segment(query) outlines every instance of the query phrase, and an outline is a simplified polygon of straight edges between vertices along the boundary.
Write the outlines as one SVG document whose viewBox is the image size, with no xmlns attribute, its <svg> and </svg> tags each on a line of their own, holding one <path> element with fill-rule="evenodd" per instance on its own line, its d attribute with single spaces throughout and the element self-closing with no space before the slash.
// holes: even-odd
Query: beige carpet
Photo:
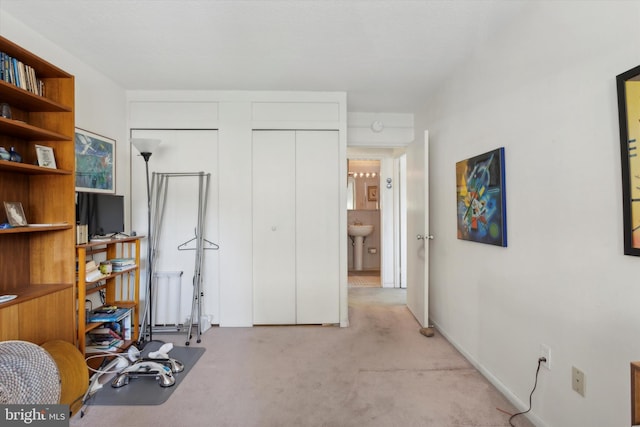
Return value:
<svg viewBox="0 0 640 427">
<path fill-rule="evenodd" d="M 206 332 L 200 345 L 208 349 L 167 402 L 159 406 L 91 406 L 83 419 L 77 415 L 71 419 L 71 426 L 111 427 L 116 426 L 274 426 L 422 426 L 445 427 L 478 426 L 508 426 L 508 412 L 516 411 L 497 390 L 492 386 L 438 333 L 430 339 L 419 334 L 419 327 L 404 304 L 406 295 L 404 290 L 377 288 L 351 288 L 350 293 L 350 327 L 295 326 L 240 328 L 213 328 Z M 182 345 L 185 337 L 154 334 L 154 338 Z M 524 417 L 515 419 L 516 426 L 532 426 Z"/>
</svg>

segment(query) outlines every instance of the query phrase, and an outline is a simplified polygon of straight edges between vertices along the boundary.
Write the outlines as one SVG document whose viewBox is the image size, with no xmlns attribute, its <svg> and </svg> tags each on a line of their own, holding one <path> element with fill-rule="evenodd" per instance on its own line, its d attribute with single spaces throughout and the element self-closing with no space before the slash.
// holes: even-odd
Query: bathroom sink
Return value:
<svg viewBox="0 0 640 427">
<path fill-rule="evenodd" d="M 353 225 L 348 225 L 348 233 L 350 236 L 357 237 L 361 236 L 363 237 L 367 236 L 372 233 L 373 229 L 373 225 L 355 225 L 351 224 Z"/>
</svg>

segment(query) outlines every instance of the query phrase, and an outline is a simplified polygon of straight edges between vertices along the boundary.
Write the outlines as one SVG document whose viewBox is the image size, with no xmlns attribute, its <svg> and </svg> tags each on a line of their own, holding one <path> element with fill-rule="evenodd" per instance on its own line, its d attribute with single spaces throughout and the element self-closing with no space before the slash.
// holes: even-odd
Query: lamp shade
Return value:
<svg viewBox="0 0 640 427">
<path fill-rule="evenodd" d="M 162 141 L 160 139 L 138 138 L 132 138 L 131 141 L 132 144 L 141 154 L 146 153 L 152 154 L 158 147 Z"/>
</svg>

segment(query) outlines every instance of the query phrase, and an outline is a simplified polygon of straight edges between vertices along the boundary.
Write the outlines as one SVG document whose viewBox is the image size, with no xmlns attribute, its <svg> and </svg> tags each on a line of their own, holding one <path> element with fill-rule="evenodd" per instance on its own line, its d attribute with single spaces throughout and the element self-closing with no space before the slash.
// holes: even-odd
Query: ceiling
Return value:
<svg viewBox="0 0 640 427">
<path fill-rule="evenodd" d="M 481 0 L 127 0 L 0 0 L 0 13 L 7 13 L 109 77 L 125 89 L 176 90 L 278 90 L 347 91 L 348 111 L 412 113 L 428 102 L 430 93 L 488 37 L 496 36 L 526 2 Z"/>
</svg>

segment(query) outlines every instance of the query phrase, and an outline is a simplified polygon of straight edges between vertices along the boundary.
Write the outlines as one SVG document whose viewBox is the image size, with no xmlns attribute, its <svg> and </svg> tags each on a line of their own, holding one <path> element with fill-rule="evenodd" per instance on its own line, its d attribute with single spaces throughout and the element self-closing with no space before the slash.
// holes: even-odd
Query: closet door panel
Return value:
<svg viewBox="0 0 640 427">
<path fill-rule="evenodd" d="M 341 182 L 339 172 L 339 140 L 337 131 L 296 131 L 296 195 L 295 199 L 296 223 L 296 292 L 297 324 L 339 323 L 339 206 L 340 184 L 346 185 L 346 178 Z"/>
<path fill-rule="evenodd" d="M 295 276 L 295 133 L 290 131 L 254 131 L 252 147 L 253 253 L 253 324 L 296 324 Z M 251 262 L 248 255 L 247 262 Z"/>
</svg>

